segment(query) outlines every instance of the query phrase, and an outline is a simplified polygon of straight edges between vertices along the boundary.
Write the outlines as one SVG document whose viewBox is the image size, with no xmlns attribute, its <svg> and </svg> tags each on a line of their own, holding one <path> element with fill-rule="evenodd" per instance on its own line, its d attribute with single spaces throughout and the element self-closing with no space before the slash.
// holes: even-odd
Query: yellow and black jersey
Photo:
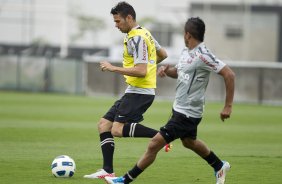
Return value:
<svg viewBox="0 0 282 184">
<path fill-rule="evenodd" d="M 138 26 L 138 27 L 131 30 L 127 35 L 124 40 L 123 66 L 125 68 L 130 68 L 139 63 L 147 63 L 147 75 L 143 78 L 124 75 L 126 79 L 126 83 L 133 87 L 142 88 L 156 88 L 156 61 L 157 57 L 156 54 L 156 50 L 160 47 L 159 45 L 152 36 L 150 32 L 146 29 Z"/>
</svg>

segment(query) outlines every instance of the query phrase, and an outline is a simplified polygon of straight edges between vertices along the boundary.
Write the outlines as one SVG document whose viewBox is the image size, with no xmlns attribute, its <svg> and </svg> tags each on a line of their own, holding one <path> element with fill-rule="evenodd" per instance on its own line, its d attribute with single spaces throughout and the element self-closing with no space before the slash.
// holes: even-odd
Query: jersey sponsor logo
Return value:
<svg viewBox="0 0 282 184">
<path fill-rule="evenodd" d="M 145 40 L 143 40 L 143 59 L 142 60 L 146 61 L 147 57 L 147 52 Z"/>
<path fill-rule="evenodd" d="M 186 73 L 182 71 L 179 71 L 178 76 L 179 74 L 178 78 L 180 81 L 186 84 L 188 84 L 188 82 L 190 78 L 189 74 Z"/>
<path fill-rule="evenodd" d="M 216 67 L 216 66 L 209 62 L 203 55 L 199 55 L 199 57 L 203 62 L 209 66 L 214 70 L 218 69 Z"/>
</svg>

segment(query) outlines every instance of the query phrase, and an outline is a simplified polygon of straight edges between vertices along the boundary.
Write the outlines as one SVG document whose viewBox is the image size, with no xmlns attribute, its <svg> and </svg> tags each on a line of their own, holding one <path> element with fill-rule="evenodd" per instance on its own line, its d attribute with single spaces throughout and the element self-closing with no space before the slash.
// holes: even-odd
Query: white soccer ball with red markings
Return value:
<svg viewBox="0 0 282 184">
<path fill-rule="evenodd" d="M 61 156 L 56 157 L 53 161 L 51 165 L 52 173 L 55 177 L 60 177 L 64 178 L 71 177 L 74 175 L 76 167 L 76 165 L 73 159 L 70 157 L 66 155 L 59 155 Z"/>
</svg>

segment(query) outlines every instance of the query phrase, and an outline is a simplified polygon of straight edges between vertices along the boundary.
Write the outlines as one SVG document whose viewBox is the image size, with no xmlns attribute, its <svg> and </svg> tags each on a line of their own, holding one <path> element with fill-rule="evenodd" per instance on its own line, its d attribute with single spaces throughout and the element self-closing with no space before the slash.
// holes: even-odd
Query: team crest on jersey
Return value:
<svg viewBox="0 0 282 184">
<path fill-rule="evenodd" d="M 150 64 L 154 64 L 156 62 L 154 60 L 150 60 L 149 62 Z"/>
<path fill-rule="evenodd" d="M 188 58 L 186 62 L 189 64 L 191 64 L 193 60 L 193 58 Z"/>
</svg>

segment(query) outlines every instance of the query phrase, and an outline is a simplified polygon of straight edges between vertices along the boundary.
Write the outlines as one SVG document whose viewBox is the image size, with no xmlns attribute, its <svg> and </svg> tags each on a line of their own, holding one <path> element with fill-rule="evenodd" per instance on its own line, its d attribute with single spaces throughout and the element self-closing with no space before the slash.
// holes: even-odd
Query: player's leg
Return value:
<svg viewBox="0 0 282 184">
<path fill-rule="evenodd" d="M 103 158 L 103 169 L 108 173 L 114 173 L 113 170 L 113 158 L 115 146 L 114 138 L 112 134 L 111 135 L 112 122 L 104 118 L 101 118 L 100 123 L 99 121 L 98 127 L 100 139 L 100 144 L 102 152 Z"/>
<path fill-rule="evenodd" d="M 182 130 L 175 121 L 177 119 L 178 115 L 173 110 L 173 114 L 171 118 L 166 125 L 160 128 L 160 132 L 155 135 L 150 142 L 145 153 L 137 163 L 135 167 L 133 168 L 123 176 L 125 182 L 129 182 L 132 181 L 154 162 L 159 151 L 167 144 L 169 144 L 176 139 L 178 139 L 182 132 Z"/>
<path fill-rule="evenodd" d="M 148 167 L 155 161 L 157 154 L 163 147 L 166 143 L 166 142 L 163 136 L 159 133 L 155 135 L 150 142 L 145 153 L 144 154 L 133 168 L 126 173 L 123 177 L 105 177 L 107 183 L 114 184 L 127 184 L 131 182 L 136 178 Z"/>
<path fill-rule="evenodd" d="M 127 184 L 134 180 L 137 176 L 138 176 L 148 167 L 153 163 L 156 158 L 157 154 L 163 147 L 165 145 L 169 143 L 178 138 L 179 138 L 177 126 L 175 123 L 175 115 L 173 115 L 166 125 L 160 128 L 160 132 L 155 135 L 150 142 L 145 153 L 144 154 L 133 168 L 124 175 L 125 176 L 119 177 L 105 177 L 107 183 L 112 184 Z"/>
<path fill-rule="evenodd" d="M 146 137 L 150 138 L 156 135 L 157 131 L 151 128 L 150 128 L 138 123 L 126 123 L 114 122 L 111 130 L 111 134 L 115 137 Z"/>
<path fill-rule="evenodd" d="M 196 139 L 188 138 L 189 137 L 182 139 L 182 142 L 183 146 L 189 149 L 190 149 L 203 158 L 207 157 L 210 153 L 211 152 L 210 150 L 205 143 L 200 140 Z"/>
<path fill-rule="evenodd" d="M 148 146 L 146 151 L 139 161 L 138 160 L 137 166 L 142 170 L 144 170 L 153 163 L 156 158 L 157 155 L 160 150 L 167 144 L 163 136 L 159 133 L 152 138 Z"/>
<path fill-rule="evenodd" d="M 114 121 L 112 130 L 111 132 L 114 137 L 146 137 L 151 138 L 155 135 L 156 135 L 158 131 L 154 129 L 150 128 L 138 123 L 125 123 L 115 122 Z"/>
<path fill-rule="evenodd" d="M 204 159 L 213 167 L 215 171 L 217 171 L 222 167 L 222 163 L 220 159 L 213 153 L 203 141 L 197 139 L 197 128 L 201 121 L 201 118 L 186 117 L 179 120 L 183 121 L 185 132 L 186 133 L 181 136 L 181 138 L 183 146 L 193 151 Z"/>
<path fill-rule="evenodd" d="M 200 122 L 201 122 L 201 118 L 186 117 L 186 116 L 180 113 L 173 111 L 172 121 L 174 121 L 175 132 L 178 132 L 178 136 L 181 137 L 182 142 L 183 146 L 194 151 L 194 152 L 200 156 L 209 163 L 214 170 L 216 174 L 217 182 L 217 184 L 223 184 L 225 179 L 226 170 L 230 168 L 229 162 L 228 164 L 226 161 L 226 164 L 219 159 L 208 147 L 203 141 L 197 139 L 197 128 Z M 219 181 L 223 181 L 223 183 L 221 182 Z M 222 174 L 217 174 L 220 173 Z"/>
<path fill-rule="evenodd" d="M 202 141 L 197 139 L 185 138 L 186 139 L 182 139 L 182 142 L 185 147 L 192 150 L 197 154 L 200 156 L 214 169 L 217 182 L 215 183 L 220 184 L 224 184 L 226 173 L 230 168 L 230 164 L 228 162 L 220 160 L 218 156 L 212 151 L 210 150 L 206 144 Z"/>
<path fill-rule="evenodd" d="M 114 119 L 115 116 L 121 100 L 118 100 L 100 120 L 98 123 L 98 128 L 100 139 L 100 143 L 102 152 L 103 160 L 103 167 L 96 172 L 88 175 L 85 175 L 84 178 L 94 179 L 103 178 L 106 176 L 114 176 L 113 163 L 113 158 L 115 146 L 113 134 L 112 136 L 111 131 Z"/>
<path fill-rule="evenodd" d="M 103 118 L 101 118 L 98 127 L 100 135 L 100 143 L 102 152 L 103 160 L 103 167 L 96 172 L 88 175 L 85 175 L 84 178 L 95 179 L 103 178 L 106 176 L 115 176 L 114 172 L 113 171 L 113 158 L 115 146 L 114 139 L 111 133 L 111 130 L 112 122 Z"/>
</svg>

